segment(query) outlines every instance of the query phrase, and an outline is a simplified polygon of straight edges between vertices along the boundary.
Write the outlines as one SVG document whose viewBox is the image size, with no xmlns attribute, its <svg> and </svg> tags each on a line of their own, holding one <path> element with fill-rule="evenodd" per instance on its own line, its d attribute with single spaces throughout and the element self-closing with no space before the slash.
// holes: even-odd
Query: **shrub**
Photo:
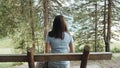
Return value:
<svg viewBox="0 0 120 68">
<path fill-rule="evenodd" d="M 113 53 L 120 53 L 120 49 L 116 47 L 111 50 Z"/>
</svg>

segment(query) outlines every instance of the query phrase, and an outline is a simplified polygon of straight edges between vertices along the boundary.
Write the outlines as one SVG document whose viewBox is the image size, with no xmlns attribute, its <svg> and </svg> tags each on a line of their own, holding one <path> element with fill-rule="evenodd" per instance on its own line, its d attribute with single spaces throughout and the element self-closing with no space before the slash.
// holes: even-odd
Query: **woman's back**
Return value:
<svg viewBox="0 0 120 68">
<path fill-rule="evenodd" d="M 71 35 L 70 35 L 68 30 L 67 27 L 66 23 L 63 16 L 61 15 L 57 15 L 54 20 L 53 22 L 53 26 L 51 31 L 49 32 L 47 37 L 46 38 L 45 53 L 50 53 L 48 52 L 53 53 L 66 53 L 71 52 L 72 53 L 74 51 L 72 43 L 72 39 Z M 54 60 L 53 62 L 49 62 L 48 64 L 49 68 L 69 68 L 69 63 L 70 65 L 69 61 L 57 61 L 55 62 Z"/>
<path fill-rule="evenodd" d="M 64 34 L 64 38 L 63 39 L 59 38 L 56 38 L 48 36 L 46 38 L 46 42 L 50 43 L 51 51 L 51 53 L 68 53 L 69 51 L 69 45 L 71 41 L 72 43 L 72 38 L 69 33 L 65 32 L 62 34 Z M 69 64 L 71 63 L 68 61 L 56 61 L 52 62 L 49 62 L 49 67 L 51 68 L 68 68 Z M 62 65 L 61 66 L 61 64 L 62 64 Z M 66 66 L 67 66 L 67 67 L 66 67 Z"/>
<path fill-rule="evenodd" d="M 62 34 L 64 34 L 64 38 L 63 39 L 51 37 L 49 35 L 46 39 L 46 42 L 49 42 L 51 45 L 51 53 L 68 53 L 69 51 L 69 43 L 72 42 L 72 38 L 69 33 L 65 32 Z"/>
</svg>

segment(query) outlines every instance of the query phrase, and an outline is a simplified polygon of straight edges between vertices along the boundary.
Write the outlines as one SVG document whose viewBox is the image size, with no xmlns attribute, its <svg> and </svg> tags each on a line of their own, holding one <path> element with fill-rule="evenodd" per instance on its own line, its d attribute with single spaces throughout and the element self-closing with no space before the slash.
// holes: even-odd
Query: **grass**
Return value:
<svg viewBox="0 0 120 68">
<path fill-rule="evenodd" d="M 0 48 L 12 48 L 13 43 L 12 40 L 13 39 L 10 39 L 6 37 L 7 38 L 0 39 Z"/>
<path fill-rule="evenodd" d="M 1 63 L 0 64 L 0 68 L 13 68 L 12 65 L 13 67 L 13 63 L 5 62 L 6 63 L 3 62 Z"/>
<path fill-rule="evenodd" d="M 4 39 L 0 39 L 0 54 L 13 54 L 13 52 L 14 50 L 12 45 L 14 45 L 13 41 L 11 39 L 7 38 L 2 38 Z M 13 68 L 13 66 L 21 65 L 23 63 L 19 62 L 0 62 L 0 68 Z"/>
<path fill-rule="evenodd" d="M 12 53 L 11 49 L 12 51 L 12 46 L 11 45 L 13 44 L 11 39 L 7 38 L 2 38 L 4 39 L 0 39 L 0 54 L 11 54 Z M 11 62 L 0 62 L 0 68 L 13 68 L 12 65 L 13 67 L 13 63 Z"/>
<path fill-rule="evenodd" d="M 12 54 L 12 48 L 0 48 L 0 54 Z"/>
<path fill-rule="evenodd" d="M 119 50 L 120 52 L 120 42 L 118 41 L 117 41 L 113 40 L 115 41 L 111 40 L 113 41 L 110 46 L 110 48 L 112 51 L 115 50 Z"/>
</svg>

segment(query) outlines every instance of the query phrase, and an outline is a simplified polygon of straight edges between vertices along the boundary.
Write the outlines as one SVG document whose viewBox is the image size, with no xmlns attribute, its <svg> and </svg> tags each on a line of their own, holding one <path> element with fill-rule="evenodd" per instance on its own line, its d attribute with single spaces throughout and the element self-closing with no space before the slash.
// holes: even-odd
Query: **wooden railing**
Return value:
<svg viewBox="0 0 120 68">
<path fill-rule="evenodd" d="M 81 61 L 81 63 L 80 68 L 86 68 L 87 62 L 87 60 L 110 60 L 112 56 L 112 53 L 110 52 L 91 52 L 89 53 L 90 48 L 87 46 L 85 46 L 83 53 L 69 53 L 63 54 L 59 53 L 49 54 L 35 54 L 34 56 L 34 51 L 33 53 L 32 49 L 28 50 L 27 54 L 22 54 L 18 55 L 14 54 L 10 54 L 4 55 L 6 54 L 0 54 L 0 62 L 28 62 L 29 68 L 35 68 L 34 62 L 47 61 L 59 61 L 63 60 L 76 61 Z"/>
</svg>

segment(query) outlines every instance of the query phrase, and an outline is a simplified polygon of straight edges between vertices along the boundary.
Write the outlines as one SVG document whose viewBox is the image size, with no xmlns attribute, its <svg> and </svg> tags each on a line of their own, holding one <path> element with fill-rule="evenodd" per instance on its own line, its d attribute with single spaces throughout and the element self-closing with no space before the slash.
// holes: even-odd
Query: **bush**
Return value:
<svg viewBox="0 0 120 68">
<path fill-rule="evenodd" d="M 120 49 L 116 47 L 111 50 L 113 53 L 120 53 Z"/>
</svg>

